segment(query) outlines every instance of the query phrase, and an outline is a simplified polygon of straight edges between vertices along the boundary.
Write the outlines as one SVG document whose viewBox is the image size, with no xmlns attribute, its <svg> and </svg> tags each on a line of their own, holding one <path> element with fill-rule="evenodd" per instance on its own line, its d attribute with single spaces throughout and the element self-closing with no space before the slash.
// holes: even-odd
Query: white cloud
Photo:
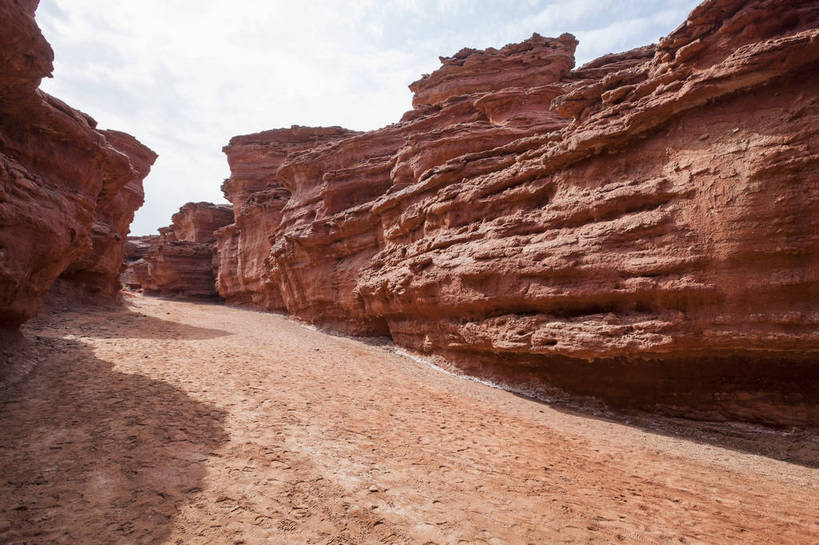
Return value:
<svg viewBox="0 0 819 545">
<path fill-rule="evenodd" d="M 485 0 L 481 2 L 461 0 L 376 0 L 292 2 L 284 0 L 143 0 L 139 2 L 107 2 L 103 0 L 42 0 L 36 17 L 56 53 L 55 78 L 44 82 L 44 89 L 94 116 L 102 127 L 129 131 L 161 155 L 145 184 L 146 204 L 138 213 L 132 229 L 135 234 L 149 233 L 169 222 L 171 214 L 187 200 L 221 200 L 220 183 L 229 173 L 221 148 L 234 135 L 294 124 L 347 126 L 356 129 L 374 129 L 398 120 L 412 99 L 406 85 L 438 66 L 437 55 L 449 55 L 463 47 L 499 46 L 528 37 L 534 31 L 549 36 L 571 31 L 590 45 L 578 55 L 606 53 L 648 43 L 675 27 L 695 4 L 692 0 L 595 3 L 587 0 L 553 2 Z"/>
</svg>

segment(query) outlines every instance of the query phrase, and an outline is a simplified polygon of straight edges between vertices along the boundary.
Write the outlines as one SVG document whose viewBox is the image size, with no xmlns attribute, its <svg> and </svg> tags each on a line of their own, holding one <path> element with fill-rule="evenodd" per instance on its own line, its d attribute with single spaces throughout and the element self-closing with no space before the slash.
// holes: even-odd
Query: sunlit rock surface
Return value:
<svg viewBox="0 0 819 545">
<path fill-rule="evenodd" d="M 657 44 L 603 57 L 572 71 L 575 40 L 569 34 L 553 39 L 538 37 L 496 50 L 464 50 L 442 61 L 442 68 L 411 85 L 414 107 L 399 123 L 363 134 L 334 134 L 312 146 L 296 138 L 300 127 L 238 138 L 226 148 L 233 172 L 225 193 L 236 192 L 237 223 L 220 231 L 219 285 L 230 301 L 283 310 L 319 326 L 359 335 L 389 335 L 400 345 L 445 360 L 468 372 L 549 397 L 564 392 L 601 397 L 616 405 L 649 407 L 704 418 L 728 417 L 786 425 L 815 425 L 819 350 L 819 92 L 819 3 L 715 0 L 700 5 L 681 26 Z M 238 221 L 244 200 L 255 191 L 267 201 L 254 214 L 253 228 Z M 243 188 L 247 177 L 258 181 L 251 192 Z M 258 147 L 240 148 L 241 138 Z"/>
<path fill-rule="evenodd" d="M 315 128 L 294 126 L 289 128 L 236 137 L 224 149 L 231 168 L 231 177 L 221 186 L 225 196 L 234 206 L 235 222 L 216 232 L 218 273 L 216 283 L 219 294 L 229 303 L 246 305 L 266 310 L 285 310 L 279 285 L 270 279 L 268 267 L 265 263 L 272 245 L 270 235 L 279 225 L 284 207 L 290 197 L 290 191 L 275 175 L 288 153 L 312 148 L 322 143 L 337 140 L 358 133 L 337 127 Z"/>
</svg>

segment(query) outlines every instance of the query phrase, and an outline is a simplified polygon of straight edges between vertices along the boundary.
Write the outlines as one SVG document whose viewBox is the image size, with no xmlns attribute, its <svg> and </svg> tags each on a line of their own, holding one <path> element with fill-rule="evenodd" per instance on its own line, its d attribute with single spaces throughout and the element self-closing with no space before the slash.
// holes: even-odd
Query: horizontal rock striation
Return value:
<svg viewBox="0 0 819 545">
<path fill-rule="evenodd" d="M 290 190 L 275 176 L 284 159 L 290 153 L 312 148 L 322 143 L 336 140 L 359 133 L 337 127 L 315 128 L 294 126 L 289 129 L 274 130 L 233 138 L 225 149 L 232 175 L 222 186 L 223 194 L 233 205 L 236 222 L 216 231 L 218 272 L 216 284 L 219 293 L 228 303 L 245 305 L 265 310 L 284 310 L 285 306 L 279 286 L 270 279 L 268 267 L 264 264 L 271 250 L 270 234 L 279 226 L 283 209 L 290 197 Z"/>
<path fill-rule="evenodd" d="M 132 289 L 140 289 L 149 294 L 198 298 L 217 297 L 214 277 L 215 231 L 233 222 L 234 217 L 232 208 L 228 205 L 219 205 L 203 202 L 184 204 L 172 218 L 173 222 L 170 226 L 159 229 L 160 235 L 150 240 L 150 246 L 142 258 L 130 263 L 123 276 L 122 282 Z M 133 248 L 137 248 L 138 243 L 135 239 Z"/>
<path fill-rule="evenodd" d="M 740 418 L 809 423 L 817 400 L 804 378 L 816 378 L 819 346 L 817 271 L 819 252 L 817 165 L 817 6 L 806 3 L 796 19 L 780 12 L 773 1 L 750 5 L 709 2 L 694 11 L 688 23 L 661 41 L 653 57 L 645 63 L 604 75 L 601 81 L 581 80 L 553 102 L 555 112 L 574 119 L 571 125 L 539 142 L 534 139 L 441 166 L 437 172 L 400 192 L 380 198 L 372 209 L 382 217 L 386 243 L 358 284 L 369 312 L 387 318 L 395 342 L 431 354 L 441 354 L 472 372 L 504 381 L 555 386 L 625 404 L 636 399 L 667 405 L 711 404 L 718 393 L 722 410 Z M 772 388 L 790 396 L 797 407 L 774 413 L 769 405 Z"/>
<path fill-rule="evenodd" d="M 218 287 L 227 301 L 286 311 L 324 327 L 359 335 L 390 335 L 397 344 L 446 360 L 467 372 L 548 396 L 560 390 L 603 398 L 616 405 L 649 407 L 705 418 L 736 418 L 782 425 L 815 425 L 819 396 L 819 242 L 819 4 L 812 2 L 710 0 L 697 7 L 683 25 L 654 45 L 603 57 L 573 71 L 574 38 L 566 34 L 554 40 L 538 36 L 498 50 L 464 50 L 442 61 L 442 68 L 412 84 L 414 108 L 399 123 L 363 134 L 298 127 L 235 138 L 226 149 L 233 174 L 223 187 L 236 209 L 236 223 L 219 231 Z"/>
<path fill-rule="evenodd" d="M 516 69 L 523 51 L 542 56 L 553 52 L 559 60 L 547 71 L 539 71 L 535 88 L 506 87 L 493 93 L 482 91 L 444 99 L 442 103 L 426 104 L 406 114 L 402 122 L 363 135 L 336 128 L 322 129 L 298 127 L 235 138 L 226 149 L 233 174 L 223 188 L 227 197 L 236 206 L 237 223 L 217 234 L 219 241 L 219 292 L 227 301 L 269 309 L 283 309 L 328 328 L 358 335 L 388 335 L 387 321 L 367 312 L 357 291 L 358 275 L 382 247 L 380 220 L 371 210 L 375 198 L 411 183 L 427 170 L 464 153 L 484 151 L 520 138 L 563 127 L 568 121 L 548 110 L 548 104 L 562 89 L 554 81 L 570 70 L 576 41 L 567 35 L 555 40 L 536 37 L 515 47 L 515 55 L 503 62 L 503 57 L 494 60 L 494 66 Z M 309 142 L 320 131 L 325 140 Z M 249 194 L 252 202 L 263 206 L 245 207 Z M 246 241 L 241 249 L 234 241 L 241 237 Z M 268 217 L 267 225 L 258 218 Z"/>
<path fill-rule="evenodd" d="M 125 246 L 125 259 L 126 263 L 131 263 L 144 258 L 147 254 L 151 247 L 158 239 L 158 235 L 148 235 L 144 236 L 128 236 Z"/>
<path fill-rule="evenodd" d="M 135 211 L 143 202 L 142 181 L 156 158 L 155 154 L 132 137 L 120 132 L 99 130 L 91 117 L 38 90 L 41 79 L 51 74 L 53 53 L 33 19 L 37 1 L 3 2 L 0 9 L 0 171 L 0 327 L 15 327 L 37 313 L 44 297 L 58 278 L 64 278 L 66 285 L 99 295 L 112 296 L 118 292 L 126 236 Z"/>
<path fill-rule="evenodd" d="M 412 104 L 415 109 L 427 105 L 441 104 L 454 97 L 461 97 L 508 88 L 531 88 L 561 80 L 574 65 L 574 52 L 578 42 L 571 34 L 564 34 L 557 39 L 545 38 L 535 33 L 531 38 L 521 43 L 508 45 L 498 50 L 491 48 L 484 50 L 465 48 L 451 57 L 439 57 L 442 66 L 432 74 L 427 74 L 409 86 L 413 94 Z"/>
<path fill-rule="evenodd" d="M 382 335 L 387 333 L 386 323 L 378 317 L 368 315 L 354 292 L 358 273 L 378 250 L 378 219 L 370 213 L 368 202 L 388 189 L 394 154 L 402 139 L 400 126 L 391 126 L 384 129 L 325 144 L 310 150 L 289 155 L 278 171 L 277 176 L 292 194 L 282 211 L 282 216 L 268 261 L 271 280 L 279 287 L 287 311 L 331 329 L 344 331 L 357 335 Z"/>
<path fill-rule="evenodd" d="M 131 290 L 141 291 L 144 284 L 148 283 L 148 264 L 145 258 L 148 254 L 152 246 L 156 245 L 159 240 L 159 235 L 149 235 L 145 236 L 128 236 L 125 246 L 125 263 L 126 267 L 120 277 L 121 284 Z"/>
</svg>

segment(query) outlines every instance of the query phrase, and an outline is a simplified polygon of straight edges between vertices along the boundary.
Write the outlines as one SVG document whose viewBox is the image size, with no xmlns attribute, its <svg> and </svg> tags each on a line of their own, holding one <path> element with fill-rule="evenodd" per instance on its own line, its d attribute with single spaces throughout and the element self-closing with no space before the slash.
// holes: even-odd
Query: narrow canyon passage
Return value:
<svg viewBox="0 0 819 545">
<path fill-rule="evenodd" d="M 755 428 L 654 419 L 644 415 L 611 419 L 557 408 L 445 373 L 382 346 L 316 332 L 284 317 L 215 305 L 126 296 L 126 308 L 47 312 L 23 327 L 31 345 L 0 376 L 0 544 L 166 543 L 171 544 L 326 544 L 761 543 L 816 543 L 819 539 L 819 444 L 814 437 Z"/>
</svg>

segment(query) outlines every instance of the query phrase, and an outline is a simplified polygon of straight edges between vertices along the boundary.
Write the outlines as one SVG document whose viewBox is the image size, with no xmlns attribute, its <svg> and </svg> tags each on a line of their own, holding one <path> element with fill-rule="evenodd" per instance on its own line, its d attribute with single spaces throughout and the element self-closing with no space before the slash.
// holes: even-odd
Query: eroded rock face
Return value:
<svg viewBox="0 0 819 545">
<path fill-rule="evenodd" d="M 141 289 L 148 294 L 171 295 L 196 298 L 217 296 L 214 277 L 215 231 L 231 223 L 234 217 L 232 208 L 228 205 L 219 205 L 203 202 L 184 204 L 172 218 L 172 225 L 159 229 L 160 235 L 152 240 L 149 248 L 142 258 L 130 263 L 121 281 L 133 289 Z"/>
<path fill-rule="evenodd" d="M 217 205 L 200 201 L 199 203 L 188 203 L 182 206 L 178 212 L 172 216 L 172 223 L 171 228 L 176 241 L 180 241 L 200 243 L 215 243 L 215 230 L 233 222 L 234 216 L 232 207 L 228 205 Z"/>
<path fill-rule="evenodd" d="M 505 67 L 518 74 L 517 80 L 531 79 L 532 87 L 499 87 L 499 83 L 473 81 L 467 95 L 445 96 L 448 83 L 436 80 L 425 87 L 438 98 L 406 114 L 402 122 L 363 135 L 336 128 L 322 129 L 298 127 L 235 138 L 226 149 L 233 174 L 222 189 L 236 207 L 236 224 L 219 232 L 219 293 L 229 301 L 269 309 L 283 309 L 325 327 L 359 335 L 388 335 L 387 321 L 366 311 L 357 290 L 358 274 L 382 247 L 381 219 L 371 211 L 375 198 L 412 183 L 430 169 L 463 154 L 485 151 L 527 136 L 562 127 L 569 121 L 547 110 L 549 102 L 563 90 L 557 81 L 570 70 L 576 41 L 567 35 L 555 40 L 536 37 L 503 50 L 487 61 L 496 71 Z M 548 70 L 534 67 L 520 61 L 552 54 Z"/>
<path fill-rule="evenodd" d="M 126 263 L 131 263 L 144 258 L 147 254 L 151 247 L 158 239 L 158 235 L 148 235 L 144 236 L 128 236 L 125 246 L 125 259 Z"/>
<path fill-rule="evenodd" d="M 378 317 L 367 313 L 354 291 L 358 273 L 378 250 L 378 218 L 371 213 L 369 204 L 373 198 L 385 192 L 391 185 L 390 176 L 395 153 L 402 140 L 401 127 L 391 126 L 383 129 L 324 144 L 310 150 L 289 155 L 278 171 L 277 176 L 292 194 L 283 210 L 268 261 L 271 280 L 279 287 L 287 311 L 327 328 L 359 335 L 387 334 L 386 323 Z"/>
<path fill-rule="evenodd" d="M 86 292 L 109 296 L 118 292 L 125 240 L 134 212 L 143 202 L 142 181 L 156 158 L 155 154 L 132 137 L 120 132 L 99 130 L 91 117 L 38 90 L 41 78 L 51 74 L 53 53 L 33 19 L 37 1 L 4 2 L 0 9 L 0 170 L 0 327 L 15 327 L 38 312 L 42 300 L 58 277 Z"/>
<path fill-rule="evenodd" d="M 277 204 L 257 214 L 270 220 L 257 232 L 237 222 L 220 234 L 219 287 L 242 295 L 234 300 L 287 311 L 316 324 L 358 335 L 388 334 L 399 344 L 447 360 L 468 372 L 548 395 L 555 387 L 625 405 L 651 406 L 709 418 L 721 416 L 781 424 L 815 425 L 819 345 L 819 3 L 715 0 L 699 5 L 686 22 L 656 45 L 607 56 L 572 71 L 575 39 L 539 37 L 497 50 L 465 50 L 442 60 L 443 68 L 413 84 L 414 108 L 397 124 L 364 134 L 344 135 L 306 147 L 286 148 L 288 129 L 265 141 L 264 156 L 232 160 L 233 181 L 258 165 L 265 181 L 252 191 L 274 191 Z M 242 246 L 235 242 L 245 236 L 272 242 Z"/>
<path fill-rule="evenodd" d="M 218 272 L 216 286 L 221 297 L 231 304 L 240 304 L 266 310 L 285 310 L 279 285 L 270 279 L 269 269 L 265 262 L 269 255 L 271 247 L 270 235 L 278 228 L 283 209 L 290 197 L 290 191 L 275 175 L 287 154 L 312 148 L 322 143 L 341 139 L 358 133 L 337 127 L 315 128 L 294 126 L 289 129 L 274 130 L 233 138 L 225 150 L 231 169 L 231 177 L 221 186 L 225 196 L 233 205 L 236 222 L 216 231 Z"/>
<path fill-rule="evenodd" d="M 128 236 L 125 246 L 125 261 L 126 267 L 120 278 L 121 283 L 131 290 L 140 291 L 143 289 L 143 284 L 147 283 L 149 273 L 148 264 L 145 258 L 148 254 L 152 246 L 158 243 L 160 237 L 156 235 L 149 235 L 145 236 Z"/>
</svg>

